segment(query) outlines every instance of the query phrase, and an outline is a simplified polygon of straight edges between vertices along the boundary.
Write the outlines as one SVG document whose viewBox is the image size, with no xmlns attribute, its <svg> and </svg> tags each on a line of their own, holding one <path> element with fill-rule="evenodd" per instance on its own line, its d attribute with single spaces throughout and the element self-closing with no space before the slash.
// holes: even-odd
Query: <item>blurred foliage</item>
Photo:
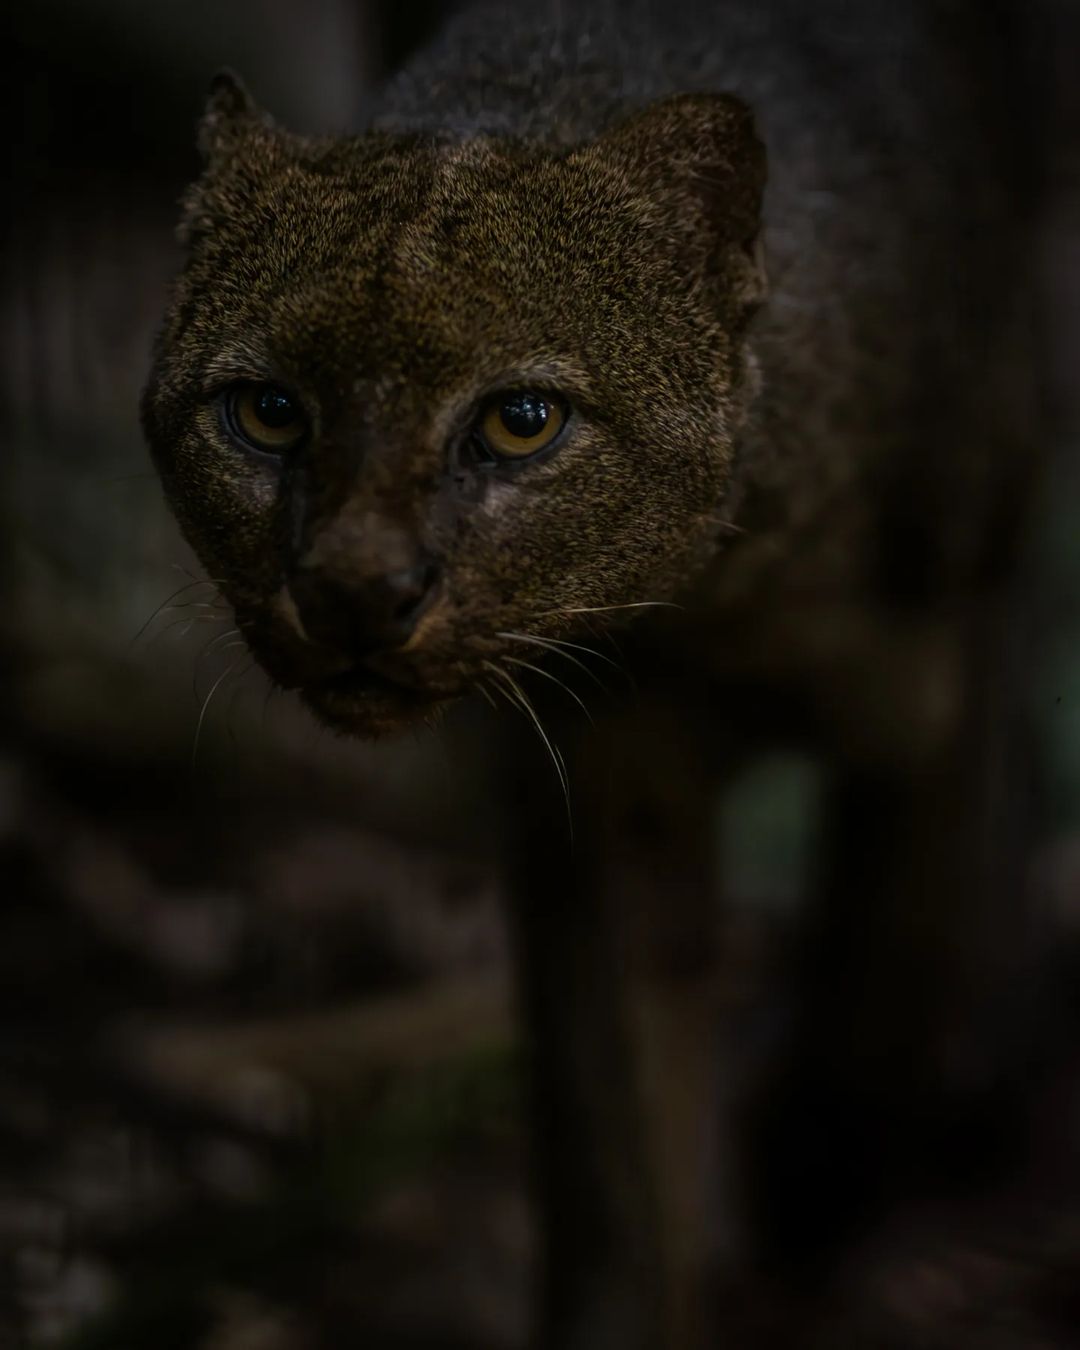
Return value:
<svg viewBox="0 0 1080 1350">
<path fill-rule="evenodd" d="M 137 1249 L 127 1254 L 124 1288 L 108 1312 L 65 1342 L 69 1350 L 113 1350 L 124 1345 L 185 1346 L 209 1329 L 214 1317 L 212 1291 L 242 1290 L 280 1301 L 286 1289 L 303 1298 L 304 1276 L 297 1290 L 297 1267 L 306 1267 L 315 1251 L 323 1262 L 334 1252 L 347 1253 L 362 1215 L 388 1190 L 469 1149 L 503 1147 L 514 1140 L 520 1123 L 518 1073 L 513 1055 L 502 1049 L 478 1052 L 373 1092 L 369 1085 L 359 1102 L 335 1104 L 335 1121 L 286 1164 L 280 1165 L 266 1194 L 248 1203 L 219 1203 L 175 1218 L 157 1229 L 140 1231 Z"/>
</svg>

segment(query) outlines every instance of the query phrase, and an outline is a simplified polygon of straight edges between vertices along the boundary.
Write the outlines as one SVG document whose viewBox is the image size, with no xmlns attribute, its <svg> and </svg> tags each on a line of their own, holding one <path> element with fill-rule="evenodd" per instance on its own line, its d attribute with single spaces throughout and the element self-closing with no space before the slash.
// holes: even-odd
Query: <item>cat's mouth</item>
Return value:
<svg viewBox="0 0 1080 1350">
<path fill-rule="evenodd" d="M 446 696 L 404 683 L 360 664 L 335 674 L 301 683 L 298 689 L 302 699 L 319 718 L 335 729 L 366 736 L 386 734 L 431 717 Z"/>
<path fill-rule="evenodd" d="M 336 731 L 359 736 L 379 736 L 433 719 L 439 710 L 469 687 L 460 661 L 431 653 L 428 643 L 410 642 L 396 648 L 354 653 L 312 640 L 282 609 L 280 602 L 243 613 L 245 635 L 254 654 L 273 679 L 282 687 L 294 690 L 317 718 Z"/>
<path fill-rule="evenodd" d="M 269 615 L 257 620 L 249 617 L 244 628 L 250 648 L 272 679 L 281 687 L 295 691 L 316 717 L 335 730 L 361 736 L 383 735 L 431 717 L 435 709 L 449 697 L 445 691 L 432 688 L 412 669 L 412 662 L 401 661 L 392 666 L 372 656 L 363 659 L 303 641 Z"/>
</svg>

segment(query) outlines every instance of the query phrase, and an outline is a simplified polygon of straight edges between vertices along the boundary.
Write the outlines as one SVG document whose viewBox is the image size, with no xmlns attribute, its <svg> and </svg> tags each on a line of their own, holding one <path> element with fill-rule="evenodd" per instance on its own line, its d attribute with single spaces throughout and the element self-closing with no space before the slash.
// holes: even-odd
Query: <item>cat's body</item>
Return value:
<svg viewBox="0 0 1080 1350">
<path fill-rule="evenodd" d="M 713 804 L 725 773 L 753 739 L 800 737 L 828 764 L 835 813 L 820 872 L 791 1072 L 759 1116 L 765 1241 L 795 1261 L 808 1246 L 827 1252 L 914 1137 L 907 1125 L 948 1089 L 943 1057 L 982 1026 L 987 945 L 1010 941 L 1016 878 L 992 851 L 1002 738 L 1012 721 L 1000 668 L 1011 556 L 1034 463 L 1024 134 L 997 80 L 1005 66 L 991 20 L 962 6 L 641 3 L 473 7 L 385 90 L 366 138 L 309 143 L 276 131 L 232 82 L 217 88 L 201 135 L 208 168 L 186 205 L 190 261 L 163 331 L 143 411 L 172 503 L 263 663 L 335 726 L 363 733 L 394 728 L 478 684 L 524 711 L 522 685 L 539 701 L 551 672 L 570 681 L 596 624 L 614 627 L 640 684 L 634 700 L 613 699 L 595 731 L 552 689 L 548 710 L 570 767 L 577 845 L 527 750 L 504 732 L 525 1003 L 533 1022 L 549 1229 L 546 1335 L 553 1346 L 709 1345 L 719 1182 L 703 1180 L 715 1114 Z M 789 1148 L 808 1112 L 819 1156 Z"/>
</svg>

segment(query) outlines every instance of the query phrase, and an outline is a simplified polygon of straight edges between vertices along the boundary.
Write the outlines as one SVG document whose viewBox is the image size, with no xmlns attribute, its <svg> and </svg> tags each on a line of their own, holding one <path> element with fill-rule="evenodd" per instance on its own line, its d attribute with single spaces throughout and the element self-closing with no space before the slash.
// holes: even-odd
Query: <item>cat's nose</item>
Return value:
<svg viewBox="0 0 1080 1350">
<path fill-rule="evenodd" d="M 294 574 L 289 589 L 307 635 L 318 643 L 359 658 L 400 647 L 407 642 L 435 596 L 440 574 L 437 565 L 425 557 L 406 567 L 348 581 L 316 569 L 303 569 Z"/>
</svg>

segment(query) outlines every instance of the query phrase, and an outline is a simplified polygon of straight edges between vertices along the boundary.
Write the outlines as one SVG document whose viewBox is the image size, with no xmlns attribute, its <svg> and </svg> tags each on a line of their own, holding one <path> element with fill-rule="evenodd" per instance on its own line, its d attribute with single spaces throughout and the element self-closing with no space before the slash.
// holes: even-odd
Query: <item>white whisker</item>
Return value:
<svg viewBox="0 0 1080 1350">
<path fill-rule="evenodd" d="M 621 673 L 625 673 L 615 661 L 592 648 L 560 639 L 546 638 L 518 633 L 500 632 L 498 636 L 511 640 L 528 643 L 552 651 L 583 670 L 599 687 L 607 692 L 603 683 L 592 670 L 577 658 L 570 654 L 571 651 L 580 651 L 603 661 Z"/>
<path fill-rule="evenodd" d="M 582 606 L 548 610 L 540 612 L 540 616 L 581 614 L 600 613 L 632 609 L 657 607 L 662 608 L 682 609 L 686 607 L 674 602 L 661 602 L 651 601 L 599 606 Z"/>
<path fill-rule="evenodd" d="M 192 687 L 197 696 L 197 688 L 200 668 L 207 655 L 220 644 L 228 644 L 222 649 L 228 650 L 231 645 L 226 643 L 228 639 L 240 636 L 240 631 L 237 627 L 218 634 L 206 643 L 196 659 L 192 675 Z"/>
<path fill-rule="evenodd" d="M 245 686 L 242 682 L 256 665 L 255 659 L 253 657 L 237 675 L 237 683 L 227 705 L 226 714 L 226 728 L 230 742 L 235 749 L 239 750 L 239 745 L 234 728 L 233 721 L 237 700 L 245 691 Z"/>
<path fill-rule="evenodd" d="M 236 668 L 242 659 L 242 653 L 219 675 L 212 685 L 202 704 L 193 739 L 190 765 L 193 771 L 195 767 L 201 735 L 207 712 L 214 695 L 223 682 Z M 244 646 L 243 642 L 237 642 L 235 646 Z"/>
<path fill-rule="evenodd" d="M 182 595 L 196 588 L 208 586 L 216 590 L 216 583 L 211 581 L 192 581 L 179 588 L 164 599 L 154 610 L 149 617 L 141 626 L 132 638 L 129 645 L 136 644 L 158 616 L 162 613 L 173 607 L 173 603 Z"/>
<path fill-rule="evenodd" d="M 625 654 L 616 639 L 610 628 L 602 623 L 593 620 L 586 616 L 583 620 L 591 634 L 608 642 L 612 647 L 625 671 Z"/>
<path fill-rule="evenodd" d="M 533 725 L 550 756 L 558 774 L 565 801 L 571 842 L 573 841 L 573 821 L 567 770 L 562 755 L 547 734 L 531 702 L 516 680 L 506 671 L 491 661 L 484 661 L 484 665 L 498 681 L 504 682 L 505 686 L 502 691 L 509 702 L 520 709 Z"/>
<path fill-rule="evenodd" d="M 531 663 L 516 658 L 506 657 L 505 659 L 508 663 L 528 670 L 554 683 L 578 704 L 591 724 L 596 725 L 587 707 L 583 701 L 566 683 L 550 672 Z"/>
<path fill-rule="evenodd" d="M 171 621 L 149 639 L 146 645 L 146 650 L 148 650 L 163 639 L 169 633 L 178 627 L 183 626 L 185 630 L 179 635 L 182 640 L 196 623 L 219 623 L 224 621 L 224 616 L 208 615 L 185 615 Z M 174 608 L 187 608 L 182 606 Z"/>
</svg>

